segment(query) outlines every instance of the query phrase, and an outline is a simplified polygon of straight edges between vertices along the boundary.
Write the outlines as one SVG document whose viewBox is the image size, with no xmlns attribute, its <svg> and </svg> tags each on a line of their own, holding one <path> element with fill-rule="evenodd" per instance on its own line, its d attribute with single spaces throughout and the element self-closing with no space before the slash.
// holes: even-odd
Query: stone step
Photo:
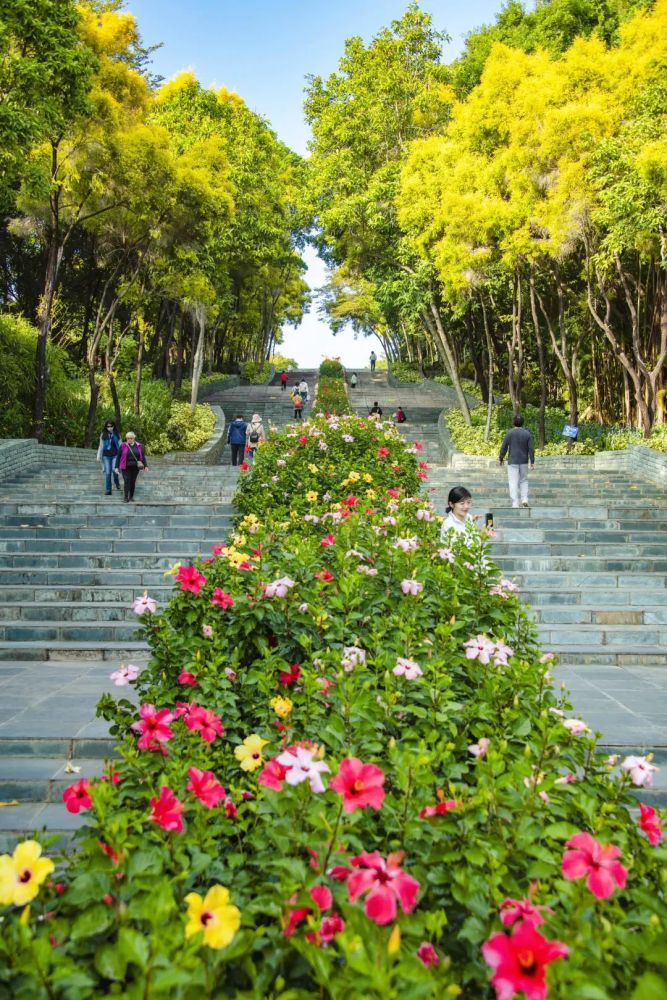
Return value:
<svg viewBox="0 0 667 1000">
<path fill-rule="evenodd" d="M 0 602 L 3 606 L 21 604 L 29 605 L 37 602 L 43 606 L 65 606 L 70 603 L 77 608 L 91 604 L 130 606 L 136 597 L 141 596 L 146 588 L 139 586 L 76 586 L 64 587 L 15 585 L 10 587 L 0 587 Z M 169 600 L 173 587 L 173 583 L 166 583 L 163 578 L 161 582 L 153 584 L 150 589 L 150 595 L 160 602 L 165 603 Z"/>
<path fill-rule="evenodd" d="M 135 617 L 135 621 L 93 620 L 62 621 L 58 620 L 0 620 L 0 641 L 7 643 L 41 643 L 49 650 L 53 643 L 111 644 L 112 643 L 121 645 L 140 641 L 140 624 Z"/>
<path fill-rule="evenodd" d="M 37 600 L 29 602 L 22 600 L 4 603 L 0 596 L 0 623 L 5 622 L 98 622 L 125 621 L 134 623 L 136 628 L 139 619 L 129 602 L 113 601 L 86 603 L 79 601 L 65 601 L 61 600 L 43 601 Z"/>
<path fill-rule="evenodd" d="M 633 609 L 637 610 L 649 607 L 664 609 L 667 605 L 667 588 L 654 587 L 643 589 L 597 589 L 589 587 L 585 590 L 579 589 L 565 590 L 558 588 L 551 590 L 540 589 L 523 590 L 520 597 L 530 605 L 537 605 L 545 609 L 551 606 L 568 606 L 566 607 L 585 606 L 593 610 L 606 609 L 610 611 L 621 608 L 626 609 L 631 613 Z"/>
<path fill-rule="evenodd" d="M 68 812 L 63 803 L 29 802 L 13 807 L 0 809 L 0 851 L 12 852 L 16 845 L 17 840 L 23 838 L 27 834 L 43 831 L 57 838 L 49 848 L 48 854 L 65 851 L 72 846 L 74 833 L 86 822 L 85 812 L 74 814 Z"/>
<path fill-rule="evenodd" d="M 500 541 L 495 542 L 493 548 L 494 558 L 509 556 L 528 557 L 528 556 L 563 557 L 576 560 L 582 557 L 604 557 L 612 559 L 621 554 L 625 557 L 652 557 L 667 558 L 667 544 L 656 541 L 599 542 L 572 541 L 568 543 L 533 542 L 515 539 L 510 542 Z"/>
<path fill-rule="evenodd" d="M 146 589 L 152 590 L 156 585 L 164 584 L 164 570 L 121 569 L 113 568 L 90 569 L 62 568 L 18 569 L 5 567 L 0 569 L 0 592 L 12 584 L 65 588 L 105 586 L 115 590 L 120 586 L 132 586 L 141 593 Z"/>
<path fill-rule="evenodd" d="M 219 543 L 222 533 L 218 532 L 208 532 L 199 538 L 187 536 L 175 539 L 171 534 L 166 537 L 150 537 L 150 528 L 144 534 L 120 539 L 104 537 L 89 539 L 58 539 L 0 540 L 0 557 L 18 555 L 36 558 L 43 556 L 77 555 L 92 556 L 103 553 L 107 555 L 161 555 L 169 556 L 182 555 L 183 551 L 191 552 L 191 559 L 196 554 L 202 554 L 207 557 L 211 555 L 211 546 Z"/>
<path fill-rule="evenodd" d="M 63 789 L 83 778 L 97 778 L 105 773 L 105 759 L 77 757 L 68 764 L 68 758 L 37 755 L 30 757 L 4 756 L 0 740 L 0 801 L 36 802 L 48 802 L 61 803 Z M 79 770 L 67 770 L 68 766 Z"/>
<path fill-rule="evenodd" d="M 619 589 L 624 591 L 630 589 L 640 591 L 645 594 L 651 594 L 655 591 L 663 592 L 666 585 L 665 577 L 649 573 L 630 574 L 611 572 L 583 572 L 529 571 L 509 574 L 519 585 L 522 593 L 529 591 L 557 590 L 566 593 L 581 588 L 586 591 L 588 596 L 598 589 L 607 591 Z"/>
<path fill-rule="evenodd" d="M 189 516 L 196 515 L 209 516 L 229 511 L 230 507 L 229 503 L 202 503 L 192 504 L 191 497 L 180 501 L 167 501 L 160 503 L 136 501 L 133 505 L 99 503 L 88 499 L 68 502 L 41 503 L 30 500 L 0 502 L 0 515 L 36 515 L 43 518 L 51 515 L 74 514 L 78 516 L 91 515 L 101 520 L 110 517 L 121 516 L 125 518 L 136 516 L 144 518 L 177 514 Z"/>
<path fill-rule="evenodd" d="M 663 574 L 667 573 L 667 558 L 627 557 L 608 558 L 581 555 L 575 558 L 558 556 L 530 557 L 525 558 L 499 555 L 496 560 L 506 574 L 519 574 L 525 572 L 539 572 L 543 573 L 556 571 L 564 573 L 632 573 L 643 574 L 648 573 Z"/>
<path fill-rule="evenodd" d="M 111 569 L 168 570 L 174 562 L 186 559 L 182 548 L 175 549 L 171 546 L 171 553 L 137 553 L 133 555 L 126 553 L 108 553 L 91 554 L 53 553 L 46 555 L 31 553 L 20 554 L 0 553 L 0 572 L 12 568 L 24 570 L 38 566 L 42 569 Z M 187 558 L 197 558 L 195 553 Z M 210 550 L 205 553 L 208 558 Z"/>
<path fill-rule="evenodd" d="M 652 605 L 648 607 L 631 609 L 626 606 L 622 610 L 602 609 L 589 604 L 583 605 L 544 604 L 540 607 L 531 610 L 531 618 L 545 626 L 553 624 L 627 625 L 634 626 L 645 625 L 652 626 L 661 625 L 667 627 L 667 601 L 662 606 Z"/>
<path fill-rule="evenodd" d="M 595 647 L 619 646 L 636 648 L 648 646 L 656 648 L 664 646 L 663 655 L 667 658 L 667 628 L 656 625 L 652 627 L 632 627 L 627 625 L 610 623 L 605 625 L 593 624 L 580 624 L 576 630 L 577 645 Z M 543 644 L 553 649 L 571 640 L 573 631 L 568 624 L 546 623 L 538 626 L 538 633 Z"/>
<path fill-rule="evenodd" d="M 148 649 L 147 643 L 123 641 L 125 642 L 67 641 L 57 640 L 49 641 L 47 646 L 43 641 L 14 641 L 0 640 L 0 661 L 14 660 L 19 661 L 70 661 L 74 660 L 109 661 L 116 664 L 130 660 L 139 656 L 146 656 Z"/>
<path fill-rule="evenodd" d="M 604 647 L 592 646 L 573 641 L 568 643 L 553 644 L 545 647 L 548 651 L 557 653 L 559 665 L 594 666 L 650 666 L 663 667 L 667 666 L 667 648 L 663 646 L 612 645 Z M 575 639 L 579 636 L 579 628 L 570 631 L 570 638 Z"/>
<path fill-rule="evenodd" d="M 95 539 L 153 539 L 157 541 L 170 539 L 199 542 L 228 531 L 232 526 L 232 519 L 227 519 L 223 524 L 214 526 L 191 527 L 144 525 L 108 526 L 100 527 L 76 526 L 55 528 L 51 527 L 32 527 L 0 526 L 0 543 L 28 542 L 54 546 L 54 540 L 62 541 L 71 540 L 87 540 L 90 546 Z M 44 551 L 44 549 L 24 546 L 24 551 Z M 4 546 L 3 551 L 22 551 Z"/>
</svg>

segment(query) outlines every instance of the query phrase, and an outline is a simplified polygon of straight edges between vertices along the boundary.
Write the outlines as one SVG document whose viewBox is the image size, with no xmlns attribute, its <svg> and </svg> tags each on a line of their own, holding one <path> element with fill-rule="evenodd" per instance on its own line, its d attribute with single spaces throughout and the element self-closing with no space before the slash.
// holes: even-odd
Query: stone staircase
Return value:
<svg viewBox="0 0 667 1000">
<path fill-rule="evenodd" d="M 231 524 L 231 500 L 238 472 L 228 467 L 167 466 L 149 458 L 149 472 L 139 480 L 134 504 L 124 504 L 116 490 L 111 498 L 103 496 L 103 478 L 92 454 L 72 451 L 72 465 L 45 466 L 0 486 L 0 802 L 17 804 L 0 809 L 0 850 L 11 844 L 16 833 L 45 826 L 65 837 L 82 819 L 67 813 L 61 801 L 62 788 L 80 778 L 102 773 L 103 761 L 114 749 L 105 723 L 95 717 L 95 705 L 104 691 L 127 696 L 128 688 L 117 689 L 108 677 L 123 661 L 141 665 L 147 657 L 147 645 L 137 633 L 137 617 L 131 608 L 132 600 L 146 591 L 160 602 L 167 601 L 174 581 L 163 574 L 175 561 L 186 561 L 224 539 Z"/>
</svg>

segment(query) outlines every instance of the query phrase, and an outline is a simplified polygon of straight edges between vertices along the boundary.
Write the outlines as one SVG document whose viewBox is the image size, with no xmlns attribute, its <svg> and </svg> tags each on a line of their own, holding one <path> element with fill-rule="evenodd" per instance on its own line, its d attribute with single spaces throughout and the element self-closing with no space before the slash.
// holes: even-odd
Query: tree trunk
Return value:
<svg viewBox="0 0 667 1000">
<path fill-rule="evenodd" d="M 43 440 L 47 384 L 47 345 L 51 328 L 53 303 L 63 254 L 63 249 L 60 239 L 60 187 L 55 182 L 58 166 L 58 144 L 51 143 L 51 172 L 52 188 L 50 196 L 50 216 L 48 232 L 47 260 L 43 290 L 38 309 L 38 333 L 36 349 L 35 376 L 35 392 L 33 410 L 33 435 L 39 441 Z"/>
<path fill-rule="evenodd" d="M 540 404 L 538 418 L 538 433 L 540 450 L 544 450 L 545 442 L 545 413 L 547 394 L 544 348 L 537 309 L 534 272 L 531 265 L 529 281 L 531 312 L 536 340 L 540 377 Z"/>
<path fill-rule="evenodd" d="M 427 323 L 437 343 L 441 346 L 445 363 L 447 367 L 466 425 L 471 426 L 470 412 L 466 398 L 462 388 L 455 360 L 454 353 L 435 301 L 431 298 L 430 303 L 431 321 L 425 316 Z"/>
<path fill-rule="evenodd" d="M 177 348 L 176 368 L 174 390 L 175 394 L 179 393 L 181 389 L 183 373 L 183 360 L 185 337 L 185 329 L 187 313 L 184 309 L 181 315 L 181 320 L 179 328 L 179 334 Z"/>
<path fill-rule="evenodd" d="M 487 314 L 483 296 L 480 295 L 488 359 L 488 389 L 487 410 L 484 435 L 484 442 L 488 441 L 490 434 L 493 404 L 494 372 L 494 349 L 489 327 Z"/>
<path fill-rule="evenodd" d="M 206 325 L 206 310 L 204 304 L 197 304 L 194 311 L 193 335 L 197 326 L 199 327 L 199 331 L 195 349 L 193 353 L 191 395 L 190 404 L 193 411 L 197 404 L 200 378 L 203 366 Z"/>
<path fill-rule="evenodd" d="M 100 388 L 99 384 L 96 378 L 95 370 L 89 366 L 88 374 L 90 394 L 89 405 L 85 428 L 84 441 L 84 448 L 90 448 L 94 440 L 95 432 L 95 420 Z"/>
<path fill-rule="evenodd" d="M 143 361 L 145 334 L 144 322 L 138 322 L 138 349 L 136 367 L 135 386 L 133 400 L 133 414 L 138 417 L 141 411 L 141 390 Z"/>
</svg>

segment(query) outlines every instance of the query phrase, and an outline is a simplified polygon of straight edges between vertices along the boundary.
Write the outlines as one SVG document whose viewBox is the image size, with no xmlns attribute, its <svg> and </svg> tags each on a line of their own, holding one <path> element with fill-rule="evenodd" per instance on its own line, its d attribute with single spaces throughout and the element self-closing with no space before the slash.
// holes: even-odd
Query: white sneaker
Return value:
<svg viewBox="0 0 667 1000">
<path fill-rule="evenodd" d="M 517 502 L 513 502 L 512 504 L 512 508 L 518 509 L 519 507 L 519 503 Z"/>
</svg>

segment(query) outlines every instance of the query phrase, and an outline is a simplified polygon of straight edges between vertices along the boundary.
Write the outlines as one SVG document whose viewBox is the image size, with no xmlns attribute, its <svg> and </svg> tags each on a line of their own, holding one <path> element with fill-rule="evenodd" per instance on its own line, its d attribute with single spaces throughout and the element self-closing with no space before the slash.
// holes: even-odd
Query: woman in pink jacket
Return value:
<svg viewBox="0 0 667 1000">
<path fill-rule="evenodd" d="M 143 445 L 137 441 L 134 432 L 128 431 L 121 446 L 118 467 L 122 472 L 124 483 L 124 502 L 133 502 L 136 482 L 138 476 L 141 471 L 147 471 L 146 459 Z"/>
</svg>

